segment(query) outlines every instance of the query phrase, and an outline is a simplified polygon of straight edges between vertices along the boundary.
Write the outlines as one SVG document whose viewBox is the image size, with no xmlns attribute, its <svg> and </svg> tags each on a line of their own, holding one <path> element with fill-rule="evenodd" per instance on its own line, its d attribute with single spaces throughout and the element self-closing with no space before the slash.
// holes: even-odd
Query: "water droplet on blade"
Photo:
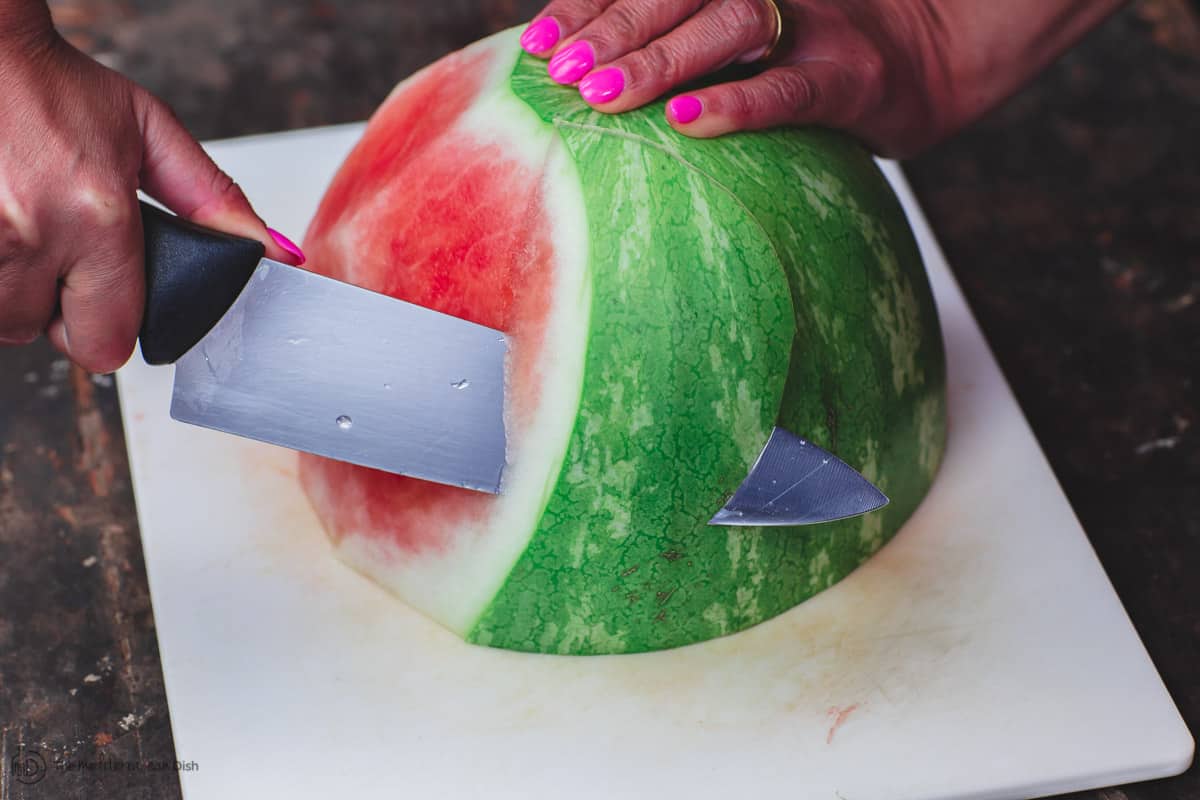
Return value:
<svg viewBox="0 0 1200 800">
<path fill-rule="evenodd" d="M 469 387 L 470 383 L 469 380 L 464 378 L 458 381 L 450 383 L 452 387 L 461 390 Z"/>
<path fill-rule="evenodd" d="M 338 427 L 344 430 L 349 430 L 353 425 L 353 420 L 348 415 L 341 415 L 335 420 Z"/>
</svg>

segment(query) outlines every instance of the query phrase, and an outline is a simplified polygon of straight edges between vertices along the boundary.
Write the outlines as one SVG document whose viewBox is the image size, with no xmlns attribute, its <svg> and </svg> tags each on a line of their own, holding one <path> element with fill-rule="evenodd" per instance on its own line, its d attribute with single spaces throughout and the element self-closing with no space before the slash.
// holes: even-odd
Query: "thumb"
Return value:
<svg viewBox="0 0 1200 800">
<path fill-rule="evenodd" d="M 268 227 L 254 211 L 240 187 L 216 165 L 163 102 L 149 93 L 138 92 L 136 102 L 143 146 L 140 188 L 183 217 L 210 228 L 260 241 L 265 245 L 267 257 L 297 266 L 305 261 L 303 254 L 292 242 Z"/>
</svg>

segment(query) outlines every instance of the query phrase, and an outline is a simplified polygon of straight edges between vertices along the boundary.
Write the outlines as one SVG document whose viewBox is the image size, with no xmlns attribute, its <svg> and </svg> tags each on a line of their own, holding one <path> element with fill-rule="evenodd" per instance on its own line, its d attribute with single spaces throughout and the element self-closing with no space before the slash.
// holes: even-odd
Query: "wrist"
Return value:
<svg viewBox="0 0 1200 800">
<path fill-rule="evenodd" d="M 945 137 L 962 125 L 960 89 L 956 65 L 956 34 L 941 6 L 958 0 L 838 0 L 859 10 L 880 52 L 882 68 L 874 82 L 879 85 L 878 107 L 874 110 L 873 139 L 868 141 L 880 154 L 906 159 Z M 973 4 L 977 0 L 962 0 Z"/>
<path fill-rule="evenodd" d="M 1012 0 L 998 4 L 980 4 L 970 0 L 925 0 L 918 5 L 940 34 L 940 49 L 928 53 L 926 62 L 941 72 L 946 101 L 953 117 L 952 130 L 968 124 L 1007 98 L 1055 60 L 1086 33 L 1127 2 L 1123 0 Z"/>
<path fill-rule="evenodd" d="M 55 37 L 56 33 L 48 6 L 43 0 L 0 0 L 0 48 L 35 46 L 39 43 L 51 40 Z"/>
</svg>

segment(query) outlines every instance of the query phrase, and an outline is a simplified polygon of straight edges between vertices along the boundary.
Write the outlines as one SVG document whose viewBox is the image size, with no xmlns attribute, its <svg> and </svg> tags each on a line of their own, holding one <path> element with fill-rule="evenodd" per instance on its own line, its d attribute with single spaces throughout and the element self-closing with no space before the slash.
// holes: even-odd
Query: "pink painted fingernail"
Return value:
<svg viewBox="0 0 1200 800">
<path fill-rule="evenodd" d="M 560 28 L 556 20 L 551 17 L 544 17 L 528 26 L 520 38 L 520 43 L 523 49 L 532 54 L 539 54 L 549 50 L 559 41 L 561 34 Z"/>
<path fill-rule="evenodd" d="M 573 84 L 593 69 L 595 62 L 595 56 L 591 45 L 585 41 L 577 41 L 559 51 L 550 61 L 548 65 L 548 71 L 551 78 L 559 84 Z"/>
<path fill-rule="evenodd" d="M 286 251 L 299 259 L 299 264 L 304 264 L 306 260 L 306 256 L 298 246 L 284 235 L 274 229 L 268 228 L 269 233 L 276 244 Z"/>
<path fill-rule="evenodd" d="M 623 91 L 625 84 L 624 76 L 621 70 L 615 67 L 610 67 L 587 74 L 580 83 L 579 88 L 580 93 L 585 101 L 595 104 L 601 104 L 609 102 L 617 98 Z"/>
<path fill-rule="evenodd" d="M 666 113 L 669 119 L 681 124 L 687 124 L 693 122 L 701 115 L 703 108 L 699 99 L 689 95 L 680 95 L 670 100 L 666 106 Z"/>
</svg>

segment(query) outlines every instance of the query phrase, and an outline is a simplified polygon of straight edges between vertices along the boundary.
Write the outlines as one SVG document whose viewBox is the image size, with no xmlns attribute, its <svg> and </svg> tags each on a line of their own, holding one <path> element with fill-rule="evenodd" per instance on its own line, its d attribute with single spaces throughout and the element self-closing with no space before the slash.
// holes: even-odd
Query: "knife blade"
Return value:
<svg viewBox="0 0 1200 800">
<path fill-rule="evenodd" d="M 176 363 L 171 414 L 176 420 L 377 469 L 490 493 L 499 493 L 505 465 L 504 372 L 507 343 L 502 332 L 265 258 L 261 243 L 212 231 L 143 204 L 148 299 L 140 341 L 144 359 L 151 364 Z"/>
<path fill-rule="evenodd" d="M 717 526 L 786 526 L 818 524 L 865 514 L 884 506 L 890 501 L 877 487 L 841 459 L 821 447 L 776 426 L 746 478 L 723 508 L 708 523 Z"/>
</svg>

